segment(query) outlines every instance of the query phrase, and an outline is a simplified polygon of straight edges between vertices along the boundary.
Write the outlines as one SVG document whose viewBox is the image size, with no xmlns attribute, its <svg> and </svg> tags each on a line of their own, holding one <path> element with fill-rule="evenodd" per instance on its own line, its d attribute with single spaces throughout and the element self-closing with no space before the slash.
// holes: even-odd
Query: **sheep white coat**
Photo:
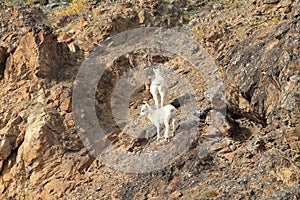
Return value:
<svg viewBox="0 0 300 200">
<path fill-rule="evenodd" d="M 166 82 L 162 76 L 160 69 L 153 69 L 155 75 L 155 79 L 151 82 L 150 89 L 150 93 L 152 94 L 155 104 L 157 110 L 158 108 L 158 94 L 160 95 L 161 101 L 161 107 L 163 107 L 166 95 L 168 88 L 168 86 Z"/>
<path fill-rule="evenodd" d="M 140 115 L 145 116 L 151 121 L 151 123 L 155 125 L 157 129 L 157 140 L 161 139 L 160 138 L 160 125 L 163 124 L 164 124 L 165 128 L 164 138 L 165 142 L 169 137 L 169 125 L 171 121 L 172 123 L 172 130 L 173 128 L 172 136 L 174 136 L 175 127 L 175 123 L 176 119 L 175 120 L 176 112 L 176 108 L 170 104 L 163 107 L 155 110 L 151 108 L 151 107 L 148 103 L 144 103 L 146 104 L 142 105 Z"/>
</svg>

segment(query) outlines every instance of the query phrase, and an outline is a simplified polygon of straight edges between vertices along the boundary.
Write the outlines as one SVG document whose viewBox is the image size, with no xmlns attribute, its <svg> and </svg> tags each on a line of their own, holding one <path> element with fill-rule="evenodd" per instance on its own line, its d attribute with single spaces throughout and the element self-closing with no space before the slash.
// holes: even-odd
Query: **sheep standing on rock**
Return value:
<svg viewBox="0 0 300 200">
<path fill-rule="evenodd" d="M 172 125 L 173 131 L 172 136 L 174 136 L 175 127 L 175 123 L 176 119 L 175 118 L 176 114 L 176 110 L 174 106 L 170 105 L 170 104 L 163 107 L 155 110 L 151 108 L 151 107 L 146 101 L 144 105 L 142 105 L 140 115 L 145 116 L 147 116 L 151 123 L 155 125 L 157 129 L 157 142 L 160 138 L 160 125 L 163 124 L 164 124 L 165 128 L 164 138 L 165 142 L 168 138 L 169 136 L 169 125 L 172 120 Z"/>
<path fill-rule="evenodd" d="M 150 86 L 150 93 L 152 94 L 155 104 L 157 110 L 158 108 L 158 94 L 160 95 L 161 101 L 161 107 L 163 107 L 166 95 L 168 88 L 167 84 L 163 77 L 162 76 L 160 69 L 153 69 L 153 70 L 155 74 L 155 78 L 152 82 Z"/>
</svg>

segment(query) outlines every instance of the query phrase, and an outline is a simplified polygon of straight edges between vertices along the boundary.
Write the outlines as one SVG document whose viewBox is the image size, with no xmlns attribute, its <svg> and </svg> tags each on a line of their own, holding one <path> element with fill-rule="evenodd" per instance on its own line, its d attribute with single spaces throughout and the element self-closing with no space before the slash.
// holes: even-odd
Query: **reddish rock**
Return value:
<svg viewBox="0 0 300 200">
<path fill-rule="evenodd" d="M 28 123 L 28 127 L 26 130 L 24 140 L 19 150 L 22 158 L 26 164 L 33 164 L 31 163 L 40 159 L 38 158 L 43 158 L 46 152 L 50 150 L 52 146 L 58 143 L 58 139 L 59 135 L 53 131 L 56 130 L 60 133 L 62 124 L 62 121 L 54 115 L 50 113 L 41 112 L 33 114 L 27 119 Z M 56 124 L 59 126 L 52 126 Z"/>
<path fill-rule="evenodd" d="M 182 195 L 183 194 L 179 191 L 177 190 L 175 191 L 169 195 L 169 199 L 170 198 L 174 199 L 175 197 L 175 199 L 181 197 Z"/>
<path fill-rule="evenodd" d="M 12 149 L 11 145 L 10 144 L 9 140 L 5 139 L 3 140 L 1 140 L 0 143 L 0 160 L 5 160 L 9 157 L 7 156 L 10 156 Z"/>
<path fill-rule="evenodd" d="M 0 193 L 2 194 L 4 191 L 6 187 L 5 186 L 3 182 L 2 178 L 0 178 Z"/>
<path fill-rule="evenodd" d="M 212 32 L 208 34 L 205 38 L 208 40 L 206 41 L 213 42 L 214 42 L 223 36 L 223 33 L 219 31 L 212 31 Z"/>
<path fill-rule="evenodd" d="M 69 98 L 62 99 L 60 103 L 60 108 L 62 111 L 71 112 L 72 110 L 72 104 L 71 97 L 67 97 Z"/>
<path fill-rule="evenodd" d="M 63 186 L 63 182 L 61 180 L 57 179 L 52 179 L 54 180 L 50 180 L 50 182 L 49 182 L 44 185 L 44 190 L 49 193 L 48 194 L 53 194 L 48 197 L 54 196 L 52 195 L 55 194 L 59 197 L 62 197 L 65 190 L 64 189 L 62 186 Z"/>
<path fill-rule="evenodd" d="M 54 35 L 46 33 L 44 30 L 40 30 L 37 34 L 33 31 L 30 31 L 21 38 L 20 43 L 16 50 L 8 59 L 5 69 L 4 77 L 8 80 L 13 81 L 24 79 L 32 79 L 36 77 L 39 78 L 44 78 L 48 76 L 55 69 L 64 63 L 66 58 L 66 46 L 58 43 Z"/>
</svg>

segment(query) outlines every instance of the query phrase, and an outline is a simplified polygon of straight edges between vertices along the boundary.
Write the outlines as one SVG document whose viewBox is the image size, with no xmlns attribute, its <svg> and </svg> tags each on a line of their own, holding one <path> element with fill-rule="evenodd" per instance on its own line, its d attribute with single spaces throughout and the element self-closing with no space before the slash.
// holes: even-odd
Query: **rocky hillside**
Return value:
<svg viewBox="0 0 300 200">
<path fill-rule="evenodd" d="M 0 168 L 0 198 L 5 199 L 184 199 L 300 199 L 300 11 L 300 2 L 293 0 L 218 0 L 214 1 L 158 0 L 144 1 L 85 1 L 84 4 L 60 2 L 37 4 L 1 4 L 0 53 Z M 142 173 L 131 173 L 113 167 L 97 157 L 87 145 L 75 122 L 72 96 L 76 77 L 81 67 L 101 42 L 125 31 L 144 27 L 162 27 L 171 29 L 193 38 L 209 54 L 202 54 L 214 62 L 217 70 L 210 73 L 219 74 L 224 86 L 224 98 L 216 103 L 216 97 L 209 97 L 207 77 L 182 57 L 156 49 L 140 49 L 121 56 L 108 65 L 96 87 L 96 101 L 94 106 L 99 124 L 114 147 L 108 149 L 111 159 L 119 150 L 135 155 L 167 149 L 171 153 L 182 146 L 171 146 L 176 137 L 165 143 L 156 141 L 155 129 L 146 118 L 142 118 L 138 115 L 143 101 L 153 102 L 149 89 L 150 80 L 153 76 L 150 66 L 159 65 L 164 71 L 170 90 L 166 101 L 176 106 L 178 119 L 176 132 L 178 144 L 187 137 L 189 141 L 187 150 L 171 162 L 165 158 L 155 162 L 170 162 L 162 168 Z M 119 104 L 111 104 L 115 89 L 129 71 L 132 80 L 144 82 L 131 91 L 127 109 L 133 124 L 118 124 L 112 109 Z M 187 80 L 194 95 L 188 95 L 189 91 L 179 80 Z M 146 136 L 135 137 L 127 133 L 133 130 Z M 131 158 L 126 158 L 124 169 L 132 164 Z M 142 76 L 134 70 L 141 68 L 145 72 Z M 219 123 L 213 119 L 218 115 L 222 116 Z M 134 163 L 139 167 L 145 163 Z"/>
</svg>

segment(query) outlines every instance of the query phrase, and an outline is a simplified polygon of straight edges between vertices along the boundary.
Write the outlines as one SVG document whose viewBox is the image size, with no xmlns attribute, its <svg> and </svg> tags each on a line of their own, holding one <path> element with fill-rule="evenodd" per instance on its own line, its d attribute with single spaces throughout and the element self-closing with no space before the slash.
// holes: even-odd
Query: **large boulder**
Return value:
<svg viewBox="0 0 300 200">
<path fill-rule="evenodd" d="M 28 165 L 35 161 L 40 160 L 44 160 L 44 155 L 50 154 L 47 156 L 53 155 L 54 152 L 49 150 L 56 144 L 58 144 L 61 137 L 61 133 L 64 131 L 62 119 L 58 113 L 54 111 L 47 111 L 41 108 L 41 110 L 29 116 L 27 120 L 27 124 L 28 126 L 25 133 L 24 140 L 22 144 L 19 148 L 19 152 L 18 156 Z"/>
<path fill-rule="evenodd" d="M 62 134 L 64 131 L 63 119 L 57 111 L 50 109 L 46 109 L 42 107 L 36 107 L 30 116 L 28 116 L 26 120 L 26 128 L 22 143 L 15 152 L 12 152 L 13 148 L 10 141 L 7 139 L 1 141 L 0 144 L 1 154 L 0 163 L 1 165 L 1 159 L 6 159 L 8 164 L 2 166 L 2 187 L 6 188 L 6 193 L 22 193 L 25 186 L 29 190 L 35 190 L 36 187 L 40 186 L 46 176 L 48 177 L 53 176 L 53 172 L 57 164 L 55 160 L 59 159 L 62 152 L 58 149 L 62 142 Z M 9 155 L 12 158 L 7 159 Z"/>
</svg>

